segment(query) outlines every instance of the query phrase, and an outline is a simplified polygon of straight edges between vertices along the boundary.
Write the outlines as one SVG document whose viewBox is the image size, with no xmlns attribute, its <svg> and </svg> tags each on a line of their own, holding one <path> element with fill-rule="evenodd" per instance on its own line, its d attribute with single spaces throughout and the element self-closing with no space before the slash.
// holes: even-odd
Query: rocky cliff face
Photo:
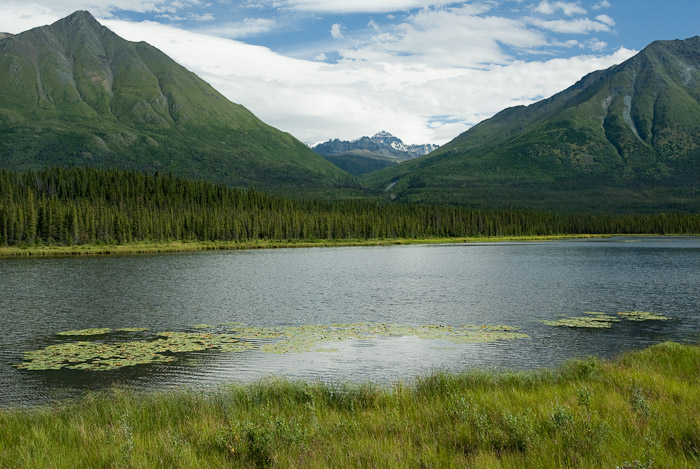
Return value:
<svg viewBox="0 0 700 469">
<path fill-rule="evenodd" d="M 340 168 L 354 175 L 358 176 L 379 170 L 409 160 L 425 155 L 437 149 L 437 145 L 428 144 L 422 145 L 406 145 L 398 138 L 385 131 L 381 131 L 370 138 L 366 136 L 353 141 L 342 141 L 338 139 L 331 140 L 314 146 L 313 150 Z"/>
<path fill-rule="evenodd" d="M 403 161 L 419 157 L 427 154 L 437 149 L 440 146 L 431 144 L 417 145 L 408 145 L 398 138 L 387 132 L 381 131 L 371 137 L 366 136 L 352 141 L 342 141 L 338 139 L 331 140 L 317 145 L 311 148 L 316 152 L 322 155 L 337 155 L 351 153 L 362 154 L 368 157 L 371 152 L 377 159 L 385 159 L 397 162 Z"/>
</svg>

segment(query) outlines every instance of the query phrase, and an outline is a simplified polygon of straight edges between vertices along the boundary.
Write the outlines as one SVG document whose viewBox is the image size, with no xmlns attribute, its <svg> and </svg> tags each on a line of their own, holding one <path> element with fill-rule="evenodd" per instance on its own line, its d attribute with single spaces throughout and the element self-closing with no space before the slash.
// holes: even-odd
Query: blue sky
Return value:
<svg viewBox="0 0 700 469">
<path fill-rule="evenodd" d="M 0 31 L 16 33 L 57 20 L 78 9 L 89 9 L 101 22 L 128 40 L 149 42 L 215 86 L 232 101 L 245 105 L 262 119 L 310 144 L 332 138 L 353 139 L 385 129 L 409 143 L 445 143 L 475 124 L 508 106 L 532 103 L 572 85 L 585 74 L 626 60 L 653 40 L 685 38 L 700 34 L 700 2 L 696 0 L 672 0 L 665 2 L 645 0 L 478 0 L 461 2 L 410 0 L 113 0 L 106 2 L 91 0 L 2 0 L 0 4 Z"/>
</svg>

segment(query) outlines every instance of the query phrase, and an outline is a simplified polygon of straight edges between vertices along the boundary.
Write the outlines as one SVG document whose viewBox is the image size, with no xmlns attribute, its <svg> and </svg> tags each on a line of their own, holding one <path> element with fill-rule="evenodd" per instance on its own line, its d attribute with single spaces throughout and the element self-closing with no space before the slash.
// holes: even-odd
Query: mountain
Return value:
<svg viewBox="0 0 700 469">
<path fill-rule="evenodd" d="M 429 144 L 423 144 L 417 145 L 413 144 L 409 145 L 404 144 L 402 140 L 385 131 L 380 131 L 369 139 L 393 150 L 393 154 L 400 160 L 406 160 L 425 155 L 439 148 L 439 145 Z"/>
<path fill-rule="evenodd" d="M 254 186 L 272 191 L 299 194 L 318 193 L 343 188 L 354 190 L 358 184 L 352 177 L 326 161 L 293 137 L 265 124 L 242 106 L 232 103 L 208 84 L 147 43 L 126 41 L 99 23 L 87 11 L 79 11 L 56 23 L 0 39 L 0 168 L 33 169 L 52 165 L 110 167 L 148 171 L 165 171 L 181 176 L 205 179 L 237 186 Z"/>
<path fill-rule="evenodd" d="M 700 211 L 700 36 L 684 40 L 654 42 L 634 57 L 614 67 L 587 75 L 570 88 L 535 104 L 510 108 L 477 125 L 431 154 L 363 177 L 363 181 L 389 197 L 400 201 L 456 203 L 479 207 L 508 207 L 553 209 L 567 211 Z"/>
<path fill-rule="evenodd" d="M 439 147 L 431 144 L 417 145 L 406 145 L 398 138 L 385 131 L 381 131 L 370 138 L 366 136 L 353 141 L 343 141 L 336 139 L 321 143 L 311 148 L 316 152 L 340 168 L 352 174 L 357 176 L 398 164 L 400 162 L 416 158 L 425 155 Z"/>
</svg>

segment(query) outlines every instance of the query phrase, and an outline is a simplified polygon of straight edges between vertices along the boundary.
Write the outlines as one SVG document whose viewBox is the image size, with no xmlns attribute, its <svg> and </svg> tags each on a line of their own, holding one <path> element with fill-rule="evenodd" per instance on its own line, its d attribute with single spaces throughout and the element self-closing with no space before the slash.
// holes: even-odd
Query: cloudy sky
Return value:
<svg viewBox="0 0 700 469">
<path fill-rule="evenodd" d="M 269 124 L 289 132 L 308 144 L 334 138 L 353 139 L 385 129 L 409 143 L 445 143 L 475 124 L 508 106 L 533 103 L 573 84 L 585 74 L 624 61 L 656 39 L 681 39 L 700 34 L 700 0 L 581 0 L 577 1 L 537 0 L 478 0 L 455 2 L 447 0 L 59 0 L 0 0 L 0 31 L 15 33 L 53 22 L 79 9 L 89 10 L 99 21 L 126 39 L 151 43 L 213 85 L 231 100 L 244 105 Z"/>
</svg>

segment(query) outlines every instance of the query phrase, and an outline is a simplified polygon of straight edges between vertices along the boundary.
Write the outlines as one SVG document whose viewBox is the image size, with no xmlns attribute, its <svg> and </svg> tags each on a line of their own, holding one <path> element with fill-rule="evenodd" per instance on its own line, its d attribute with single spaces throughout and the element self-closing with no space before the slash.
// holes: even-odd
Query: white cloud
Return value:
<svg viewBox="0 0 700 469">
<path fill-rule="evenodd" d="M 558 11 L 562 11 L 565 15 L 570 16 L 586 14 L 588 12 L 577 3 L 559 1 L 555 2 L 550 2 L 546 0 L 542 0 L 540 4 L 533 9 L 535 12 L 547 15 L 551 15 Z"/>
<path fill-rule="evenodd" d="M 611 31 L 611 26 L 605 23 L 598 21 L 594 21 L 588 18 L 579 18 L 571 20 L 565 20 L 561 19 L 557 20 L 544 20 L 536 18 L 533 18 L 529 21 L 534 25 L 542 29 L 548 30 L 553 32 L 571 34 L 586 34 L 592 32 L 607 32 Z"/>
<path fill-rule="evenodd" d="M 593 38 L 587 42 L 587 44 L 588 48 L 595 52 L 599 52 L 605 49 L 608 45 L 606 42 L 598 40 L 597 38 Z"/>
<path fill-rule="evenodd" d="M 235 39 L 240 39 L 266 33 L 274 29 L 276 25 L 276 21 L 266 18 L 247 18 L 238 22 L 224 23 L 200 29 L 202 33 L 223 37 Z"/>
<path fill-rule="evenodd" d="M 633 51 L 622 49 L 605 56 L 593 55 L 528 62 L 514 59 L 511 55 L 524 51 L 586 45 L 592 51 L 602 50 L 602 40 L 580 41 L 564 37 L 555 43 L 543 31 L 533 28 L 532 19 L 515 20 L 496 16 L 486 3 L 470 3 L 455 7 L 426 8 L 396 17 L 403 18 L 402 23 L 375 29 L 370 22 L 363 38 L 357 38 L 338 24 L 337 31 L 347 40 L 327 42 L 306 55 L 314 60 L 294 59 L 261 47 L 230 39 L 244 37 L 274 26 L 274 22 L 243 21 L 208 29 L 208 33 L 188 31 L 154 22 L 130 22 L 108 19 L 100 22 L 128 40 L 149 42 L 210 83 L 232 101 L 244 105 L 266 122 L 292 134 L 306 142 L 318 142 L 333 137 L 352 139 L 384 129 L 400 137 L 408 143 L 445 143 L 469 127 L 509 106 L 531 103 L 568 87 L 586 73 L 611 66 L 631 56 Z M 0 3 L 0 31 L 17 32 L 54 21 L 78 8 L 59 13 L 49 7 L 49 0 L 36 3 Z M 609 30 L 610 26 L 600 19 L 580 24 L 578 19 L 543 22 L 548 30 L 565 29 L 574 33 Z M 142 8 L 161 8 L 164 2 L 132 0 L 112 0 L 122 6 L 131 3 Z M 327 8 L 364 8 L 363 0 L 358 3 L 330 1 Z M 313 0 L 287 0 L 284 4 L 301 3 L 310 6 Z M 396 0 L 391 4 L 414 5 L 419 1 Z M 76 0 L 53 0 L 62 8 Z M 376 8 L 388 8 L 390 1 L 378 1 Z M 334 63 L 326 63 L 329 56 L 334 58 Z M 109 18 L 109 11 L 101 17 Z"/>
<path fill-rule="evenodd" d="M 335 39 L 340 39 L 344 37 L 342 30 L 343 28 L 340 24 L 336 23 L 331 26 L 330 32 L 331 36 Z"/>
<path fill-rule="evenodd" d="M 408 17 L 406 21 L 393 27 L 388 32 L 374 35 L 363 44 L 356 45 L 351 49 L 340 50 L 340 54 L 348 60 L 379 62 L 404 62 L 409 55 L 412 61 L 417 61 L 435 66 L 470 67 L 477 67 L 483 64 L 506 63 L 511 59 L 502 49 L 503 45 L 521 49 L 534 48 L 546 45 L 547 41 L 543 34 L 529 28 L 525 22 L 496 16 L 483 16 L 489 9 L 484 6 L 467 5 L 460 7 L 445 9 L 422 10 Z"/>
<path fill-rule="evenodd" d="M 471 68 L 456 68 L 449 64 L 437 65 L 415 60 L 398 61 L 383 53 L 381 61 L 343 60 L 334 64 L 294 59 L 275 53 L 266 48 L 190 32 L 154 23 L 132 23 L 120 21 L 104 21 L 105 25 L 124 37 L 136 41 L 144 40 L 156 46 L 210 83 L 234 102 L 243 104 L 265 121 L 307 142 L 318 142 L 332 137 L 351 139 L 386 129 L 409 143 L 445 143 L 469 127 L 509 106 L 527 104 L 555 93 L 571 85 L 587 72 L 608 67 L 630 57 L 634 51 L 622 49 L 606 57 L 586 56 L 535 62 L 515 62 Z"/>
<path fill-rule="evenodd" d="M 0 3 L 0 31 L 12 33 L 16 34 L 35 27 L 53 23 L 62 17 L 60 13 L 54 12 L 51 8 L 35 4 L 17 3 Z"/>
<path fill-rule="evenodd" d="M 550 45 L 555 46 L 563 47 L 567 48 L 580 47 L 582 46 L 580 42 L 576 40 L 573 39 L 561 42 L 557 41 L 551 42 Z"/>
<path fill-rule="evenodd" d="M 603 14 L 604 15 L 600 15 L 596 16 L 596 20 L 609 26 L 615 26 L 615 22 L 610 16 Z"/>
<path fill-rule="evenodd" d="M 273 4 L 273 0 L 242 0 L 239 5 L 241 8 L 254 9 L 261 10 L 266 8 Z"/>
<path fill-rule="evenodd" d="M 190 15 L 190 19 L 197 21 L 201 21 L 206 22 L 215 20 L 215 18 L 211 13 L 207 13 L 205 14 L 200 14 L 202 15 L 196 14 L 192 14 Z"/>
<path fill-rule="evenodd" d="M 120 10 L 142 13 L 153 13 L 162 15 L 169 18 L 186 19 L 177 14 L 180 10 L 201 4 L 201 0 L 182 0 L 178 1 L 164 0 L 111 0 L 107 1 L 99 0 L 32 0 L 28 1 L 16 0 L 1 0 L 0 5 L 0 29 L 7 32 L 18 33 L 34 27 L 50 24 L 78 10 L 89 10 L 93 15 L 105 18 L 113 18 L 113 11 Z"/>
<path fill-rule="evenodd" d="M 456 3 L 454 0 L 347 0 L 282 0 L 278 3 L 285 8 L 306 11 L 332 13 L 353 13 L 392 12 L 404 10 L 423 8 L 439 5 L 444 5 Z"/>
<path fill-rule="evenodd" d="M 603 0 L 599 2 L 593 7 L 594 10 L 598 10 L 608 8 L 612 7 L 611 6 L 610 2 L 606 0 Z"/>
<path fill-rule="evenodd" d="M 166 19 L 172 22 L 178 22 L 187 20 L 187 18 L 178 15 L 174 15 L 167 13 L 163 13 L 161 14 L 157 14 L 156 17 L 159 18 Z"/>
<path fill-rule="evenodd" d="M 552 4 L 545 0 L 543 0 L 539 5 L 533 8 L 533 12 L 540 13 L 546 15 L 550 15 L 555 13 L 555 9 Z"/>
</svg>

